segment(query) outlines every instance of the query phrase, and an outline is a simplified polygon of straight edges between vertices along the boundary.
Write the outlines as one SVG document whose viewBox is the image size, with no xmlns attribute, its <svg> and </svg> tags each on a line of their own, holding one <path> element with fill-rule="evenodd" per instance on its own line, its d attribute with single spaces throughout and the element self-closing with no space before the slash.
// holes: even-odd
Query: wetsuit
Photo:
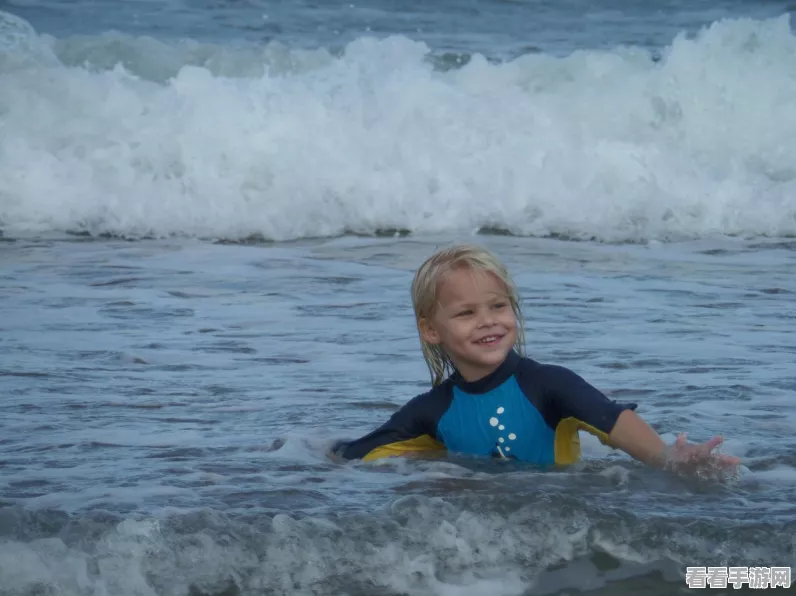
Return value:
<svg viewBox="0 0 796 596">
<path fill-rule="evenodd" d="M 446 450 L 451 453 L 512 458 L 538 464 L 571 464 L 580 458 L 579 430 L 586 430 L 610 446 L 609 434 L 622 411 L 636 408 L 636 404 L 621 404 L 611 400 L 572 371 L 562 366 L 542 364 L 511 351 L 505 361 L 487 377 L 468 383 L 457 372 L 429 392 L 416 396 L 393 414 L 389 420 L 376 430 L 354 441 L 338 443 L 332 451 L 346 459 L 374 459 L 417 452 Z"/>
</svg>

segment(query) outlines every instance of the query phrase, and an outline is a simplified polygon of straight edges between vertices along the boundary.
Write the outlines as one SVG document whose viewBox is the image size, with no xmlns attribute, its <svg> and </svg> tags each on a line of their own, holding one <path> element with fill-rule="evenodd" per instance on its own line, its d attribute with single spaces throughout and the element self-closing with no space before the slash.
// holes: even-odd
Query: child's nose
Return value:
<svg viewBox="0 0 796 596">
<path fill-rule="evenodd" d="M 480 319 L 481 326 L 489 326 L 493 324 L 495 320 L 494 314 L 490 308 L 486 308 L 481 310 L 481 314 Z"/>
</svg>

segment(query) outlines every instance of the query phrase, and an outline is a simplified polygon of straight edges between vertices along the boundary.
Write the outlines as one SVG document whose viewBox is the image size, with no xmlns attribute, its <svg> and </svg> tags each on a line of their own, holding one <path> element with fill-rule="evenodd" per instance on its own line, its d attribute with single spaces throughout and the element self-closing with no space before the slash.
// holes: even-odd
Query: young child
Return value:
<svg viewBox="0 0 796 596">
<path fill-rule="evenodd" d="M 478 246 L 461 245 L 437 252 L 420 267 L 413 280 L 411 293 L 422 350 L 432 377 L 432 390 L 412 398 L 378 429 L 354 441 L 337 443 L 332 452 L 346 459 L 372 460 L 383 457 L 442 450 L 463 454 L 509 458 L 540 464 L 572 464 L 580 458 L 579 430 L 589 431 L 610 447 L 619 448 L 640 461 L 655 467 L 670 466 L 693 469 L 698 465 L 711 464 L 723 469 L 736 466 L 741 460 L 712 452 L 721 442 L 720 436 L 700 445 L 687 444 L 684 434 L 668 447 L 656 432 L 635 413 L 636 405 L 613 402 L 571 370 L 561 366 L 539 363 L 523 355 L 524 324 L 516 288 L 505 266 L 490 252 Z"/>
</svg>

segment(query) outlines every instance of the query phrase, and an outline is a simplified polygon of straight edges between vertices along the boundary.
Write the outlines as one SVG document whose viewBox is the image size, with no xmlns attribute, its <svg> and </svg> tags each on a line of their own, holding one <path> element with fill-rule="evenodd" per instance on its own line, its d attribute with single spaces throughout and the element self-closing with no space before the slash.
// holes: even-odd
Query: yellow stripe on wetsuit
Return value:
<svg viewBox="0 0 796 596">
<path fill-rule="evenodd" d="M 386 457 L 397 456 L 403 456 L 414 453 L 437 451 L 445 451 L 445 445 L 426 434 L 410 439 L 398 442 L 391 443 L 377 447 L 364 456 L 363 460 L 368 461 Z"/>
<path fill-rule="evenodd" d="M 580 438 L 579 440 L 578 430 L 584 430 L 597 437 L 601 443 L 613 447 L 608 434 L 599 430 L 595 427 L 573 417 L 569 417 L 561 420 L 556 428 L 554 451 L 556 464 L 565 465 L 575 463 L 580 459 L 581 453 Z"/>
</svg>

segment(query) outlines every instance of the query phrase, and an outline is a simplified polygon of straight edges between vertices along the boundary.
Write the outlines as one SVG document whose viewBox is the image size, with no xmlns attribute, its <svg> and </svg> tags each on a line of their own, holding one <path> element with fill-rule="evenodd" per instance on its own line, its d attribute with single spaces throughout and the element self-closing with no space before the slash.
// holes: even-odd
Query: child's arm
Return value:
<svg viewBox="0 0 796 596">
<path fill-rule="evenodd" d="M 338 442 L 331 448 L 331 453 L 344 459 L 361 459 L 366 461 L 393 456 L 405 456 L 415 453 L 445 450 L 444 445 L 435 439 L 435 430 L 428 422 L 430 412 L 438 407 L 433 391 L 414 398 L 399 409 L 383 424 L 371 432 L 355 440 Z"/>
<path fill-rule="evenodd" d="M 714 454 L 713 450 L 723 441 L 718 436 L 703 444 L 688 444 L 685 435 L 680 435 L 673 445 L 667 445 L 657 433 L 634 411 L 636 404 L 618 404 L 610 400 L 602 393 L 571 370 L 560 366 L 547 365 L 542 368 L 547 397 L 561 419 L 572 418 L 585 422 L 588 431 L 597 430 L 602 441 L 624 451 L 641 462 L 658 468 L 671 467 L 686 469 L 707 464 L 711 464 L 726 468 L 738 465 L 741 461 L 735 457 Z"/>
<path fill-rule="evenodd" d="M 633 411 L 626 410 L 620 414 L 609 436 L 613 444 L 635 458 L 649 465 L 660 468 L 670 465 L 677 467 L 696 466 L 702 464 L 711 464 L 727 468 L 739 465 L 742 461 L 738 458 L 722 454 L 714 454 L 713 450 L 721 444 L 723 439 L 717 436 L 702 444 L 687 444 L 686 435 L 680 435 L 672 446 L 667 445 L 647 423 Z"/>
<path fill-rule="evenodd" d="M 626 410 L 620 414 L 609 436 L 612 445 L 624 451 L 641 462 L 657 467 L 663 467 L 667 445 L 655 431 L 638 415 L 634 411 Z"/>
</svg>

